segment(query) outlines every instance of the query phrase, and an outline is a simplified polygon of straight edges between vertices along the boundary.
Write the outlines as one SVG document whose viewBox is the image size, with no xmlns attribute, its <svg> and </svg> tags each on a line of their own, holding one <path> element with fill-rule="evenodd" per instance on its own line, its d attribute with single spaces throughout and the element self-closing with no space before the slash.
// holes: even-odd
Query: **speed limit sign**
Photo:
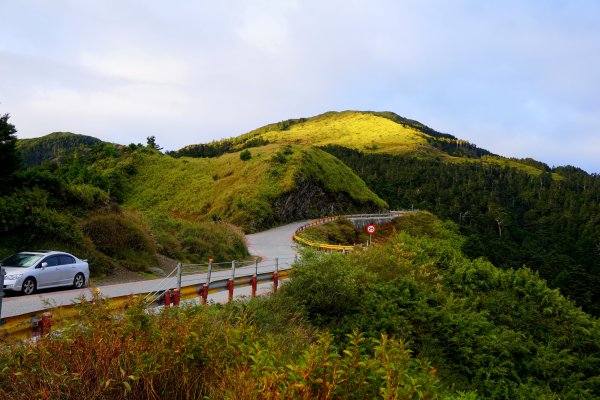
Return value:
<svg viewBox="0 0 600 400">
<path fill-rule="evenodd" d="M 372 234 L 374 234 L 376 231 L 376 226 L 372 224 L 370 224 L 366 226 L 366 229 L 367 233 Z"/>
</svg>

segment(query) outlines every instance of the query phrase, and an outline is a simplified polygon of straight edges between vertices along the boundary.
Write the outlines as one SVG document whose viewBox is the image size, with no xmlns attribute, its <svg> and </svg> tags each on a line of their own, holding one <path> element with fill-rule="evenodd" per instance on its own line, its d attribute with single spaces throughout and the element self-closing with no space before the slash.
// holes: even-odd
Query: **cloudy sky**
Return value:
<svg viewBox="0 0 600 400">
<path fill-rule="evenodd" d="M 0 0 L 0 113 L 9 113 L 22 138 L 39 136 L 55 131 L 72 131 L 119 143 L 143 142 L 152 134 L 165 150 L 237 135 L 271 122 L 346 109 L 389 111 L 420 121 L 439 131 L 447 132 L 501 155 L 535 158 L 552 166 L 570 164 L 600 174 L 600 2 L 596 0 L 508 0 L 501 2 L 474 0 L 294 0 L 186 0 L 94 0 Z"/>
</svg>

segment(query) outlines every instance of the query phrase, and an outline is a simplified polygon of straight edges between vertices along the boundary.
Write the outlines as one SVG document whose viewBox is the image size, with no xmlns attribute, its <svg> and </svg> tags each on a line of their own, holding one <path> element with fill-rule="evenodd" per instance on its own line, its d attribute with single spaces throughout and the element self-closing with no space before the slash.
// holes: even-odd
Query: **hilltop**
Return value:
<svg viewBox="0 0 600 400">
<path fill-rule="evenodd" d="M 169 154 L 174 156 L 213 157 L 223 154 L 270 143 L 291 144 L 310 146 L 340 146 L 370 154 L 380 154 L 403 155 L 427 159 L 436 158 L 448 163 L 478 163 L 482 165 L 498 166 L 519 169 L 529 174 L 537 176 L 550 169 L 546 164 L 530 159 L 518 159 L 502 157 L 467 141 L 446 133 L 439 132 L 417 121 L 403 117 L 391 112 L 352 111 L 330 112 L 307 118 L 291 119 L 267 125 L 236 137 L 203 144 L 192 144 Z M 553 174 L 553 179 L 563 179 L 559 174 Z"/>
<path fill-rule="evenodd" d="M 45 161 L 64 159 L 72 155 L 75 151 L 85 149 L 101 142 L 101 140 L 91 136 L 76 134 L 69 132 L 54 132 L 42 137 L 30 139 L 21 139 L 17 141 L 17 148 L 25 166 L 29 167 L 37 165 Z"/>
</svg>

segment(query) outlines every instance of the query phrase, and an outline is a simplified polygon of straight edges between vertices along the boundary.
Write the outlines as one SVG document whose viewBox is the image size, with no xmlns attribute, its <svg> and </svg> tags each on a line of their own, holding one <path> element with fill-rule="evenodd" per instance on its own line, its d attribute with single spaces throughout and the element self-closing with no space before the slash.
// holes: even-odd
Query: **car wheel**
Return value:
<svg viewBox="0 0 600 400">
<path fill-rule="evenodd" d="M 36 281 L 32 278 L 28 278 L 23 282 L 22 289 L 22 294 L 25 295 L 29 295 L 33 294 L 36 290 Z"/>
<path fill-rule="evenodd" d="M 78 273 L 74 278 L 73 285 L 74 288 L 79 289 L 84 287 L 85 283 L 85 278 L 83 274 L 82 273 Z"/>
</svg>

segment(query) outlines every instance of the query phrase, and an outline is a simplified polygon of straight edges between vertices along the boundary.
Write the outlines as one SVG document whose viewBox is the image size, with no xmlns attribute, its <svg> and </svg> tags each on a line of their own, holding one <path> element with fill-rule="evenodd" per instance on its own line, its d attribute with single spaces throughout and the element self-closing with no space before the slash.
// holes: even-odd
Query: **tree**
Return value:
<svg viewBox="0 0 600 400">
<path fill-rule="evenodd" d="M 156 140 L 155 136 L 150 136 L 148 137 L 147 138 L 147 148 L 152 149 L 159 151 L 162 150 L 162 146 L 161 148 L 156 142 Z"/>
<path fill-rule="evenodd" d="M 2 167 L 3 172 L 0 176 L 0 182 L 5 181 L 20 167 L 20 158 L 16 149 L 16 142 L 17 140 L 16 135 L 17 131 L 14 126 L 8 122 L 9 114 L 6 114 L 0 117 L 0 164 Z"/>
</svg>

